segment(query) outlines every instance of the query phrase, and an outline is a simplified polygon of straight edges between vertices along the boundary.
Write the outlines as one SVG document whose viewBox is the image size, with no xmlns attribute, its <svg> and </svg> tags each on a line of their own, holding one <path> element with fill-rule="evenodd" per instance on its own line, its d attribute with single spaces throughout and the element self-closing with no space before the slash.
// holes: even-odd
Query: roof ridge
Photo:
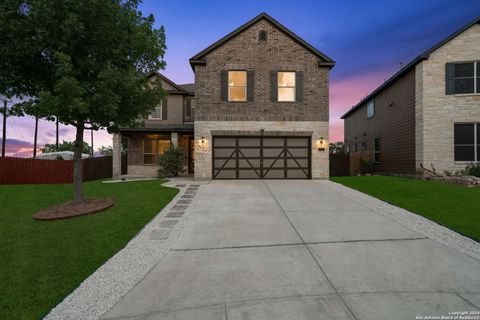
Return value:
<svg viewBox="0 0 480 320">
<path fill-rule="evenodd" d="M 455 31 L 445 38 L 438 42 L 433 46 L 426 50 L 422 53 L 412 60 L 405 66 L 393 75 L 387 80 L 368 95 L 362 99 L 355 105 L 347 111 L 342 115 L 341 119 L 344 119 L 352 113 L 359 108 L 367 101 L 373 98 L 376 94 L 380 92 L 387 87 L 399 77 L 408 71 L 419 63 L 424 60 L 428 60 L 430 54 L 465 31 L 474 25 L 480 23 L 480 16 L 478 16 L 471 21 Z"/>
<path fill-rule="evenodd" d="M 263 12 L 258 15 L 218 40 L 212 44 L 189 59 L 191 65 L 199 64 L 203 61 L 199 60 L 205 55 L 223 44 L 227 41 L 234 37 L 256 23 L 262 19 L 265 19 L 283 32 L 294 40 L 301 44 L 305 48 L 320 58 L 333 67 L 335 63 L 331 58 L 324 54 L 307 42 L 294 33 L 272 17 L 265 12 Z"/>
</svg>

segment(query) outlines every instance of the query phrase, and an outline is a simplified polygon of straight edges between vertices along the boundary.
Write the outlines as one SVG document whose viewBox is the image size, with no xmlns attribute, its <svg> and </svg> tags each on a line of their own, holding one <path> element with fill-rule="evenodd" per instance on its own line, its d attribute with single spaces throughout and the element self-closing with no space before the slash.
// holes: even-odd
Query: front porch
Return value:
<svg viewBox="0 0 480 320">
<path fill-rule="evenodd" d="M 125 177 L 130 178 L 137 178 L 156 177 L 159 169 L 158 162 L 158 157 L 162 155 L 171 145 L 181 148 L 184 152 L 183 167 L 182 176 L 193 175 L 194 165 L 194 146 L 193 125 L 191 129 L 184 127 L 173 130 L 158 129 L 154 130 L 126 130 L 114 135 L 113 142 L 113 178 Z M 124 170 L 122 170 L 122 160 L 127 163 L 123 163 Z M 127 155 L 122 157 L 122 152 Z"/>
</svg>

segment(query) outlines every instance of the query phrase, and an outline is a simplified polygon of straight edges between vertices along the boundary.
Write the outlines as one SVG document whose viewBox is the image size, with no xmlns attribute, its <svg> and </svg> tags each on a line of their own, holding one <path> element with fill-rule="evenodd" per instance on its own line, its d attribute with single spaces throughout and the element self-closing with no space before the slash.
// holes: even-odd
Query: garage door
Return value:
<svg viewBox="0 0 480 320">
<path fill-rule="evenodd" d="M 311 158 L 310 137 L 242 137 L 213 137 L 212 155 L 213 167 L 213 179 L 310 179 L 311 175 Z"/>
</svg>

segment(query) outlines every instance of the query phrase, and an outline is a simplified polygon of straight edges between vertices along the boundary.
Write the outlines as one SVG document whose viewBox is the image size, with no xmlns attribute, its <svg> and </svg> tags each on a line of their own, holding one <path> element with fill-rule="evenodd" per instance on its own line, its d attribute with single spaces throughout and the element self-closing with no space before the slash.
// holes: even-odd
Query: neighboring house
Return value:
<svg viewBox="0 0 480 320">
<path fill-rule="evenodd" d="M 196 179 L 321 179 L 329 177 L 328 135 L 329 101 L 329 72 L 335 62 L 290 31 L 267 14 L 262 13 L 190 59 L 190 63 L 195 74 L 195 101 L 194 124 L 185 125 L 182 119 L 172 124 L 164 141 L 174 140 L 173 132 L 181 132 L 190 139 L 194 130 L 194 143 L 190 142 L 187 147 L 194 150 L 194 174 Z M 144 147 L 147 137 L 151 134 L 161 135 L 168 124 L 161 120 L 150 124 L 144 129 L 121 130 L 123 136 L 129 135 L 128 154 L 128 175 L 151 172 L 144 168 L 156 162 L 145 152 L 153 149 Z M 184 98 L 189 96 L 177 88 L 178 94 Z M 162 149 L 157 149 L 153 154 L 161 153 Z M 120 136 L 115 137 L 118 146 Z"/>
<path fill-rule="evenodd" d="M 375 171 L 413 174 L 421 171 L 421 164 L 428 169 L 434 168 L 439 172 L 446 170 L 455 171 L 465 168 L 466 164 L 480 161 L 480 16 L 416 58 L 350 110 L 343 115 L 346 147 L 349 152 L 369 150 L 375 163 Z"/>
<path fill-rule="evenodd" d="M 193 139 L 193 128 L 194 88 L 193 84 L 178 85 L 164 76 L 158 73 L 150 73 L 147 77 L 160 77 L 163 88 L 168 94 L 157 106 L 152 112 L 147 119 L 144 119 L 145 125 L 140 128 L 121 128 L 119 134 L 114 135 L 113 147 L 114 169 L 114 176 L 120 176 L 121 142 L 122 139 L 127 139 L 127 171 L 129 176 L 148 177 L 155 177 L 158 171 L 157 158 L 161 154 L 172 145 L 180 147 L 184 150 L 185 155 L 184 164 L 185 173 L 193 173 L 194 168 Z"/>
</svg>

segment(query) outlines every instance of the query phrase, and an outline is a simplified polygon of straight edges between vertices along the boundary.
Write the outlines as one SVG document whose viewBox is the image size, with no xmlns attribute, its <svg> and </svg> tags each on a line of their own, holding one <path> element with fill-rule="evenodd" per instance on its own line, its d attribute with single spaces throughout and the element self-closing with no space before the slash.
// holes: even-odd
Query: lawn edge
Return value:
<svg viewBox="0 0 480 320">
<path fill-rule="evenodd" d="M 335 181 L 330 180 L 338 190 L 350 198 L 360 202 L 369 208 L 414 231 L 421 234 L 446 246 L 454 249 L 472 258 L 480 261 L 480 243 L 456 231 L 416 213 L 395 205 L 383 200 Z"/>
<path fill-rule="evenodd" d="M 158 240 L 154 241 L 149 239 L 151 231 L 156 228 L 167 212 L 181 196 L 186 188 L 181 188 L 166 184 L 173 181 L 166 179 L 160 179 L 163 187 L 175 189 L 179 191 L 143 228 L 139 230 L 127 244 L 79 284 L 77 288 L 68 294 L 42 318 L 46 320 L 81 319 L 99 319 L 106 313 L 146 274 L 161 260 L 167 255 L 183 228 L 182 220 L 177 223 L 168 240 L 159 246 Z"/>
</svg>

